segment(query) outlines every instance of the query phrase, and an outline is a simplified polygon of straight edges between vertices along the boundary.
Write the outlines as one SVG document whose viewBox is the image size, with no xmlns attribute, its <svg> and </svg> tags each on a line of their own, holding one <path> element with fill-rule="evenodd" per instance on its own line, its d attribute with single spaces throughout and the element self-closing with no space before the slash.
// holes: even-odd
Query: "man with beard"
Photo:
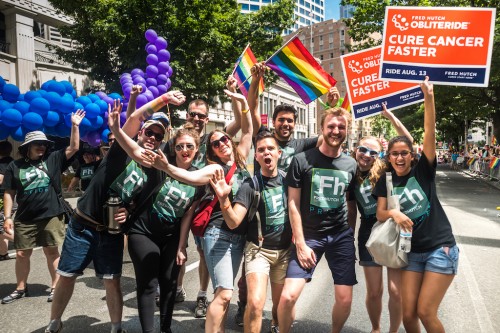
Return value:
<svg viewBox="0 0 500 333">
<path fill-rule="evenodd" d="M 353 193 L 356 169 L 355 159 L 342 154 L 342 143 L 346 140 L 348 126 L 351 119 L 349 112 L 344 109 L 336 107 L 325 111 L 321 119 L 321 125 L 323 141 L 319 147 L 295 155 L 290 165 L 286 180 L 288 186 L 288 198 L 290 221 L 295 241 L 295 247 L 292 251 L 284 286 L 278 308 L 279 329 L 281 333 L 288 333 L 295 318 L 295 304 L 306 283 L 311 280 L 315 268 L 324 253 L 334 280 L 335 301 L 332 312 L 332 332 L 340 332 L 350 313 L 353 285 L 357 283 L 355 273 L 355 257 L 354 232 L 356 207 Z"/>
</svg>

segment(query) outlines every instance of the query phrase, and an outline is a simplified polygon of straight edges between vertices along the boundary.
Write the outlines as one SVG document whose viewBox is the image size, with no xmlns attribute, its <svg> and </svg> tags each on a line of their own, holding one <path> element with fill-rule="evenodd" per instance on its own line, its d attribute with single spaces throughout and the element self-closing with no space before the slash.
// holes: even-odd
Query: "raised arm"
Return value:
<svg viewBox="0 0 500 333">
<path fill-rule="evenodd" d="M 126 115 L 127 119 L 131 116 L 131 115 L 136 109 L 136 103 L 137 97 L 142 91 L 142 86 L 137 85 L 133 85 L 130 94 L 129 101 L 127 107 Z"/>
<path fill-rule="evenodd" d="M 226 132 L 232 137 L 236 136 L 241 127 L 241 118 L 242 106 L 236 99 L 232 99 L 232 108 L 234 115 L 234 119 L 228 124 L 226 128 Z M 226 88 L 233 93 L 237 93 L 237 81 L 231 74 L 226 81 Z"/>
<path fill-rule="evenodd" d="M 242 112 L 241 123 L 241 129 L 242 133 L 239 144 L 237 148 L 242 156 L 246 159 L 248 156 L 252 145 L 252 141 L 253 127 L 249 111 L 249 107 L 246 98 L 242 94 L 230 92 L 229 90 L 224 90 L 226 94 L 233 99 L 235 99 L 242 104 L 245 112 Z"/>
<path fill-rule="evenodd" d="M 239 203 L 236 203 L 233 207 L 230 201 L 228 196 L 232 189 L 231 184 L 227 184 L 223 173 L 218 173 L 209 181 L 216 194 L 219 200 L 220 205 L 222 214 L 225 222 L 230 229 L 234 229 L 238 227 L 242 222 L 245 217 L 248 209 Z"/>
<path fill-rule="evenodd" d="M 81 110 L 78 110 L 74 113 L 72 113 L 71 118 L 72 127 L 71 128 L 70 144 L 65 151 L 66 159 L 70 159 L 79 150 L 80 140 L 79 126 L 81 122 L 85 115 L 85 111 Z"/>
<path fill-rule="evenodd" d="M 413 140 L 414 141 L 412 136 L 405 126 L 401 123 L 401 122 L 391 111 L 387 109 L 386 104 L 387 103 L 382 103 L 382 109 L 383 107 L 382 116 L 388 119 L 391 123 L 399 136 L 405 136 L 410 139 L 413 144 Z"/>
<path fill-rule="evenodd" d="M 424 95 L 424 129 L 423 148 L 423 152 L 431 165 L 432 165 L 436 155 L 435 144 L 436 140 L 435 129 L 435 104 L 434 99 L 433 84 L 429 83 L 429 78 L 427 75 L 425 79 L 420 85 Z"/>
<path fill-rule="evenodd" d="M 261 126 L 261 116 L 259 110 L 259 87 L 260 81 L 264 76 L 266 67 L 264 62 L 262 62 L 254 65 L 251 69 L 252 76 L 252 80 L 249 88 L 248 97 L 248 103 L 251 114 L 252 125 L 253 127 L 253 136 L 256 136 Z"/>
</svg>

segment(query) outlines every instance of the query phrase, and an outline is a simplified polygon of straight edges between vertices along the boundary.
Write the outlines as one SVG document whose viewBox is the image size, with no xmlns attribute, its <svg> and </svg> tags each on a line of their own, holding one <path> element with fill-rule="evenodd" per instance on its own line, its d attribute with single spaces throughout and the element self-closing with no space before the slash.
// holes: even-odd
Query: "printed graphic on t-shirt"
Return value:
<svg viewBox="0 0 500 333">
<path fill-rule="evenodd" d="M 278 186 L 278 187 L 267 189 L 262 192 L 263 197 L 266 211 L 266 226 L 273 226 L 284 225 L 286 217 L 288 213 L 285 207 L 285 199 L 284 190 L 282 186 Z"/>
<path fill-rule="evenodd" d="M 86 179 L 90 179 L 93 177 L 94 171 L 94 166 L 92 165 L 90 166 L 82 166 L 81 171 L 81 175 L 80 179 L 84 180 Z"/>
<path fill-rule="evenodd" d="M 335 209 L 341 207 L 345 200 L 345 193 L 349 184 L 348 173 L 345 171 L 329 169 L 313 168 L 312 172 L 311 191 L 310 204 L 317 207 L 323 208 L 324 210 Z"/>
<path fill-rule="evenodd" d="M 47 191 L 50 184 L 50 178 L 45 172 L 38 168 L 33 166 L 29 166 L 28 168 L 24 169 L 20 169 L 19 177 L 25 194 L 30 194 L 36 192 L 43 192 Z M 43 168 L 47 169 L 46 163 L 42 162 Z"/>
<path fill-rule="evenodd" d="M 288 147 L 281 147 L 282 153 L 278 161 L 278 168 L 288 173 L 288 169 L 291 163 L 292 159 L 295 154 L 295 149 L 292 147 L 286 146 Z"/>
<path fill-rule="evenodd" d="M 411 177 L 406 183 L 405 187 L 394 187 L 394 193 L 399 197 L 399 201 L 401 206 L 401 211 L 410 218 L 413 222 L 417 224 L 427 217 L 430 211 L 430 206 L 429 201 L 424 192 L 414 177 Z"/>
<path fill-rule="evenodd" d="M 201 144 L 199 148 L 199 150 L 197 158 L 192 162 L 192 166 L 193 166 L 199 169 L 203 168 L 206 164 L 206 158 L 205 160 L 206 152 L 206 144 Z"/>
<path fill-rule="evenodd" d="M 176 219 L 182 217 L 191 204 L 196 191 L 195 187 L 184 184 L 170 178 L 169 177 L 160 190 L 153 205 L 153 211 L 169 223 L 174 223 Z"/>
<path fill-rule="evenodd" d="M 242 169 L 240 172 L 236 171 L 233 176 L 232 179 L 233 180 L 232 191 L 233 197 L 237 195 L 236 194 L 241 186 L 241 185 L 245 179 L 249 178 L 250 176 L 249 172 L 245 169 Z"/>
<path fill-rule="evenodd" d="M 144 183 L 147 179 L 147 175 L 143 171 L 141 167 L 134 161 L 131 161 L 127 166 L 125 170 L 117 177 L 111 185 L 110 189 L 117 193 L 125 203 L 130 203 L 137 192 L 141 190 Z"/>
<path fill-rule="evenodd" d="M 365 216 L 376 215 L 377 202 L 372 195 L 372 187 L 370 182 L 367 177 L 359 187 L 356 187 L 355 195 L 358 203 L 359 203 Z"/>
</svg>

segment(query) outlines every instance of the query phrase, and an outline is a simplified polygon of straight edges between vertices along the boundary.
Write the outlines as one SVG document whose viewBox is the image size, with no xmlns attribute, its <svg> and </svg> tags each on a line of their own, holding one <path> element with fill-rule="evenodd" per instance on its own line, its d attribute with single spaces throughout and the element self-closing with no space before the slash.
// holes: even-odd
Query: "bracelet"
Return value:
<svg viewBox="0 0 500 333">
<path fill-rule="evenodd" d="M 169 102 L 169 100 L 167 96 L 165 95 L 167 94 L 163 94 L 162 96 L 161 94 L 161 98 L 162 100 L 165 104 L 166 106 Z"/>
<path fill-rule="evenodd" d="M 244 109 L 243 111 L 242 109 L 242 114 L 247 114 L 245 113 L 249 112 L 249 109 Z"/>
<path fill-rule="evenodd" d="M 5 220 L 10 219 L 12 219 L 12 216 L 5 216 L 4 218 Z"/>
<path fill-rule="evenodd" d="M 231 208 L 231 202 L 229 202 L 228 205 L 222 207 L 223 210 L 227 210 L 230 206 Z"/>
</svg>

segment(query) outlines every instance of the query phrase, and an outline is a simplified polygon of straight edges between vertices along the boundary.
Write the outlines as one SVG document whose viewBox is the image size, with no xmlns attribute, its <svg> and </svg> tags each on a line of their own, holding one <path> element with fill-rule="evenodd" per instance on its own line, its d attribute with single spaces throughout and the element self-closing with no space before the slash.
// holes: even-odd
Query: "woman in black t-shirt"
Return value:
<svg viewBox="0 0 500 333">
<path fill-rule="evenodd" d="M 412 143 L 408 138 L 401 136 L 394 138 L 389 142 L 388 157 L 393 180 L 394 194 L 399 197 L 401 210 L 387 210 L 387 192 L 385 182 L 385 174 L 381 177 L 376 186 L 374 193 L 378 198 L 377 205 L 377 217 L 379 221 L 385 221 L 390 217 L 405 230 L 412 231 L 411 251 L 408 255 L 409 265 L 402 269 L 402 284 L 403 321 L 406 332 L 420 332 L 420 320 L 428 332 L 445 332 L 442 324 L 437 315 L 438 308 L 447 290 L 457 273 L 458 258 L 459 252 L 452 232 L 450 223 L 437 197 L 435 179 L 436 169 L 435 132 L 435 112 L 433 86 L 427 78 L 421 85 L 424 96 L 424 136 L 422 156 L 415 166 L 412 148 Z"/>
</svg>

